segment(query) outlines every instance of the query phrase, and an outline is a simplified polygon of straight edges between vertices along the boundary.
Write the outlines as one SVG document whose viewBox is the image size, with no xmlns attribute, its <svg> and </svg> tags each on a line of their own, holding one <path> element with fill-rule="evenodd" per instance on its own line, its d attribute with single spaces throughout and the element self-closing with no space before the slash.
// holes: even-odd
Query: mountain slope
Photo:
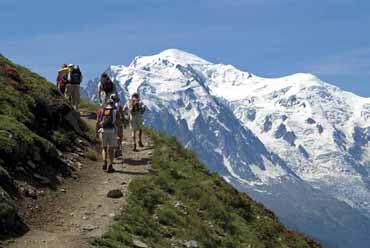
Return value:
<svg viewBox="0 0 370 248">
<path fill-rule="evenodd" d="M 158 130 L 176 136 L 182 144 L 196 152 L 209 168 L 220 173 L 229 182 L 242 191 L 247 192 L 267 204 L 282 216 L 285 223 L 318 238 L 333 247 L 344 247 L 349 246 L 366 247 L 370 242 L 365 228 L 370 228 L 369 209 L 368 171 L 369 165 L 367 150 L 368 140 L 366 121 L 368 117 L 368 99 L 358 97 L 323 82 L 310 74 L 299 74 L 277 79 L 262 78 L 247 72 L 243 72 L 230 65 L 213 64 L 194 55 L 179 50 L 171 49 L 156 55 L 136 58 L 129 66 L 110 66 L 106 72 L 110 74 L 117 85 L 121 99 L 125 99 L 134 92 L 139 91 L 149 110 L 145 117 L 146 123 Z M 87 88 L 90 99 L 95 100 L 97 80 L 91 80 Z M 279 194 L 284 194 L 284 205 L 279 199 Z M 304 212 L 302 219 L 307 221 L 300 221 L 296 216 Z M 356 223 L 363 227 L 355 233 Z M 338 227 L 341 234 L 336 230 L 332 227 Z M 306 200 L 303 205 L 302 194 Z"/>
<path fill-rule="evenodd" d="M 19 234 L 28 229 L 18 214 L 15 201 L 31 196 L 30 192 L 35 192 L 35 188 L 42 187 L 55 187 L 58 182 L 57 176 L 70 175 L 69 167 L 61 160 L 61 152 L 72 148 L 76 143 L 78 137 L 87 137 L 87 128 L 80 120 L 77 114 L 66 104 L 53 85 L 49 83 L 44 79 L 22 67 L 14 64 L 0 54 L 0 238 L 10 235 Z"/>
<path fill-rule="evenodd" d="M 95 242 L 98 247 L 134 247 L 139 241 L 151 247 L 238 247 L 321 247 L 320 245 L 298 233 L 287 230 L 278 221 L 274 214 L 267 210 L 260 204 L 255 203 L 246 195 L 238 192 L 216 174 L 211 174 L 192 152 L 183 148 L 175 139 L 157 135 L 153 131 L 149 134 L 154 141 L 155 150 L 151 162 L 150 174 L 135 180 L 129 186 L 130 193 L 127 206 L 110 231 L 101 239 Z"/>
</svg>

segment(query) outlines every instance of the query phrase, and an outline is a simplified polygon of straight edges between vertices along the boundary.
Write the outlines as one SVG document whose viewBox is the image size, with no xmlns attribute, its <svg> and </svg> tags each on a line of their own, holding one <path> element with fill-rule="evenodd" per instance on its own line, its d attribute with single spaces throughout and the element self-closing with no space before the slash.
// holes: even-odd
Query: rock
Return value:
<svg viewBox="0 0 370 248">
<path fill-rule="evenodd" d="M 32 169 L 34 170 L 38 167 L 30 160 L 28 162 L 27 160 L 27 165 Z"/>
<path fill-rule="evenodd" d="M 149 248 L 149 246 L 141 241 L 139 240 L 133 240 L 133 243 L 134 247 L 141 248 Z"/>
<path fill-rule="evenodd" d="M 47 178 L 36 173 L 32 175 L 34 176 L 34 178 L 38 180 L 41 184 L 47 185 L 51 184 L 51 183 L 50 179 Z"/>
<path fill-rule="evenodd" d="M 29 198 L 35 199 L 37 198 L 37 194 L 36 190 L 32 189 L 29 189 L 25 191 L 25 196 L 27 197 L 31 197 Z"/>
<path fill-rule="evenodd" d="M 69 125 L 79 134 L 83 134 L 83 133 L 81 129 L 78 121 L 80 117 L 78 112 L 74 111 L 70 111 L 67 115 L 64 116 L 64 118 Z"/>
<path fill-rule="evenodd" d="M 82 163 L 78 162 L 76 164 L 77 168 L 81 170 L 82 168 Z"/>
<path fill-rule="evenodd" d="M 58 149 L 56 150 L 57 152 L 57 154 L 59 158 L 62 158 L 64 156 L 63 152 Z"/>
<path fill-rule="evenodd" d="M 63 181 L 63 177 L 61 176 L 56 176 L 56 181 L 57 179 L 58 183 L 62 183 Z"/>
<path fill-rule="evenodd" d="M 37 162 L 41 162 L 42 160 L 40 153 L 40 149 L 37 147 L 35 147 L 35 149 L 33 153 L 33 160 Z"/>
<path fill-rule="evenodd" d="M 20 166 L 18 166 L 17 165 L 16 170 L 18 173 L 27 174 L 26 169 L 25 171 L 24 167 Z"/>
<path fill-rule="evenodd" d="M 36 190 L 35 190 L 31 188 L 27 188 L 22 186 L 23 187 L 21 187 L 17 190 L 23 195 L 26 197 L 33 198 L 31 199 L 35 199 L 37 198 L 37 194 Z"/>
<path fill-rule="evenodd" d="M 195 248 L 199 247 L 197 241 L 191 240 L 189 241 L 187 241 L 184 243 L 185 247 L 190 248 Z"/>
<path fill-rule="evenodd" d="M 17 212 L 17 210 L 9 195 L 0 187 L 0 210 L 1 208 L 0 215 L 0 232 L 2 235 L 13 234 L 24 234 L 28 229 L 27 227 L 19 216 Z"/>
<path fill-rule="evenodd" d="M 72 160 L 79 157 L 80 155 L 77 153 L 71 153 L 70 155 L 73 157 L 71 158 Z"/>
<path fill-rule="evenodd" d="M 64 189 L 60 189 L 61 192 L 66 193 L 66 190 Z"/>
<path fill-rule="evenodd" d="M 121 190 L 117 189 L 113 190 L 112 190 L 107 193 L 107 197 L 110 198 L 119 198 L 123 197 L 123 194 Z"/>
<path fill-rule="evenodd" d="M 85 152 L 78 152 L 79 156 L 83 158 L 85 158 L 86 157 Z"/>
<path fill-rule="evenodd" d="M 85 231 L 89 231 L 89 232 L 94 230 L 97 229 L 97 226 L 91 225 L 92 224 L 87 224 L 83 226 L 82 225 L 82 229 Z"/>
</svg>

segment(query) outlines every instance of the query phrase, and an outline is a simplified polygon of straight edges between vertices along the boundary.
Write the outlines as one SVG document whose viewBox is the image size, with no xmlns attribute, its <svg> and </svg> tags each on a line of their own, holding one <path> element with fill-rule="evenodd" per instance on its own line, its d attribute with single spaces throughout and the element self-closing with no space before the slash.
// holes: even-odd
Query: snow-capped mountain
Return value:
<svg viewBox="0 0 370 248">
<path fill-rule="evenodd" d="M 128 66 L 110 66 L 107 71 L 117 85 L 121 99 L 125 101 L 132 93 L 139 92 L 148 109 L 145 118 L 147 124 L 176 137 L 187 147 L 195 151 L 211 170 L 216 171 L 237 188 L 250 194 L 277 212 L 283 222 L 289 226 L 305 232 L 321 240 L 330 247 L 368 247 L 370 243 L 368 232 L 370 225 L 370 153 L 368 148 L 370 139 L 370 99 L 357 96 L 326 83 L 309 74 L 297 74 L 285 77 L 272 79 L 259 77 L 251 73 L 241 71 L 230 65 L 213 64 L 194 55 L 175 49 L 171 49 L 152 56 L 138 57 Z M 90 81 L 86 89 L 91 99 L 96 100 L 97 79 Z"/>
</svg>

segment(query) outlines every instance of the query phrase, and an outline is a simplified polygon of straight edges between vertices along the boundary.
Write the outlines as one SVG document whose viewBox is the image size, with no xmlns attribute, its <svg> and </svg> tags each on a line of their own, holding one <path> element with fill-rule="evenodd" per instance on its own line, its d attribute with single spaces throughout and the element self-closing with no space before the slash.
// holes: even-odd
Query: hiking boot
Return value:
<svg viewBox="0 0 370 248">
<path fill-rule="evenodd" d="M 133 151 L 136 152 L 138 151 L 136 146 L 136 142 L 133 147 Z"/>
<path fill-rule="evenodd" d="M 118 150 L 116 150 L 115 153 L 115 158 L 119 158 L 122 157 L 122 150 L 120 149 Z"/>
<path fill-rule="evenodd" d="M 143 143 L 141 142 L 143 141 L 139 141 L 139 147 L 144 147 Z"/>
<path fill-rule="evenodd" d="M 110 173 L 116 172 L 115 171 L 113 167 L 111 163 L 108 167 L 107 171 L 105 172 Z"/>
<path fill-rule="evenodd" d="M 107 169 L 107 163 L 104 163 L 102 167 L 103 171 L 106 171 Z"/>
</svg>

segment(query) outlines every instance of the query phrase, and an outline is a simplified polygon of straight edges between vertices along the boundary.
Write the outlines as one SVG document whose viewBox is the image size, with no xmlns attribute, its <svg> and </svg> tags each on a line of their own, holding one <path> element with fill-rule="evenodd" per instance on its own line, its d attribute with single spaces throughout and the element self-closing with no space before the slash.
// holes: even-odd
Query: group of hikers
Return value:
<svg viewBox="0 0 370 248">
<path fill-rule="evenodd" d="M 133 146 L 133 151 L 137 152 L 137 146 L 144 147 L 142 139 L 143 115 L 146 109 L 145 105 L 141 101 L 140 97 L 138 93 L 134 93 L 128 101 L 124 104 L 121 103 L 115 85 L 107 73 L 102 73 L 97 89 L 97 94 L 100 106 L 97 111 L 96 128 L 96 137 L 99 141 L 102 149 L 103 164 L 102 169 L 106 172 L 110 173 L 114 172 L 113 164 L 115 157 L 122 155 L 123 130 L 129 126 L 132 132 Z M 82 74 L 79 66 L 63 64 L 61 69 L 58 71 L 57 82 L 57 87 L 77 112 L 79 108 L 80 96 L 80 85 L 82 81 Z"/>
<path fill-rule="evenodd" d="M 68 64 L 70 65 L 64 64 L 63 64 L 58 72 L 57 77 L 57 87 L 60 91 L 66 98 L 76 111 L 80 110 L 79 109 L 80 97 L 80 85 L 83 79 L 83 77 L 80 69 L 78 65 Z"/>
</svg>

